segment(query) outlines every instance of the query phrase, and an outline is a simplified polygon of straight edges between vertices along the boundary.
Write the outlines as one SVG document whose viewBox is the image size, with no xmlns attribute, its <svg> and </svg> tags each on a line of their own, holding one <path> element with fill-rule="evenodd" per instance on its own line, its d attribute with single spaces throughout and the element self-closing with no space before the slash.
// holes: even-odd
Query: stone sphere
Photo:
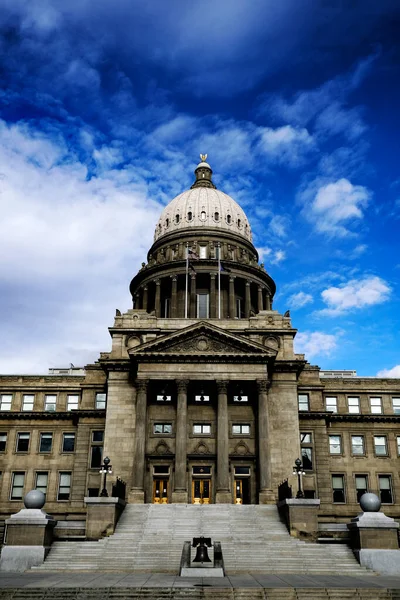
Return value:
<svg viewBox="0 0 400 600">
<path fill-rule="evenodd" d="M 378 512 L 381 506 L 381 502 L 379 498 L 376 494 L 372 493 L 364 493 L 360 499 L 360 506 L 364 512 Z"/>
<path fill-rule="evenodd" d="M 31 490 L 25 495 L 24 500 L 24 504 L 27 509 L 41 509 L 44 505 L 46 500 L 45 495 L 42 491 L 38 490 Z"/>
</svg>

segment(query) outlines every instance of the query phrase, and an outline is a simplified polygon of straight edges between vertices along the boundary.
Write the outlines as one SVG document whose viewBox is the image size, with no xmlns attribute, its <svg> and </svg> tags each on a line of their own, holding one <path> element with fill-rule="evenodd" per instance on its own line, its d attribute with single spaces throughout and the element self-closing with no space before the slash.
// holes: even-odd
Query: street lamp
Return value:
<svg viewBox="0 0 400 600">
<path fill-rule="evenodd" d="M 307 474 L 303 471 L 303 467 L 302 462 L 300 458 L 295 459 L 295 464 L 293 468 L 293 475 L 297 475 L 298 479 L 298 491 L 296 495 L 296 498 L 304 498 L 304 495 L 302 487 L 302 476 Z"/>
<path fill-rule="evenodd" d="M 99 472 L 104 475 L 103 482 L 103 488 L 100 494 L 101 497 L 108 497 L 108 493 L 106 487 L 106 482 L 107 474 L 112 474 L 112 466 L 110 463 L 110 459 L 109 457 L 105 457 L 103 463 Z"/>
</svg>

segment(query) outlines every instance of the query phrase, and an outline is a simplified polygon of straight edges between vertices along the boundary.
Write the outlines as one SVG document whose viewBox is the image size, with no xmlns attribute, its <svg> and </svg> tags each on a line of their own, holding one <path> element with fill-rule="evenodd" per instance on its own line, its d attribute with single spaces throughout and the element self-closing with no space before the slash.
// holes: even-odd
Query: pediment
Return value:
<svg viewBox="0 0 400 600">
<path fill-rule="evenodd" d="M 276 358 L 277 349 L 266 347 L 237 334 L 233 334 L 206 322 L 201 322 L 178 331 L 158 338 L 136 348 L 129 349 L 130 356 L 139 358 L 163 356 L 172 358 L 174 356 L 178 359 L 182 357 L 195 359 L 217 357 L 256 358 L 261 359 Z"/>
</svg>

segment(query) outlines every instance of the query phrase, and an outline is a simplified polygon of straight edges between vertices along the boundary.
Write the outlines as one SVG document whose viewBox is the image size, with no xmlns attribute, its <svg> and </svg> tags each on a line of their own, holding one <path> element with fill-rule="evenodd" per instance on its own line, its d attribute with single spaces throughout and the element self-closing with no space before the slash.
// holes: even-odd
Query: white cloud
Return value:
<svg viewBox="0 0 400 600">
<path fill-rule="evenodd" d="M 288 304 L 291 308 L 296 309 L 301 308 L 313 302 L 313 296 L 304 292 L 298 292 L 298 293 L 291 295 L 288 299 Z"/>
<path fill-rule="evenodd" d="M 330 356 L 337 346 L 338 335 L 328 334 L 318 331 L 313 332 L 307 331 L 306 332 L 298 333 L 295 338 L 295 351 L 299 353 L 305 354 L 306 359 L 309 359 L 320 356 Z"/>
<path fill-rule="evenodd" d="M 274 251 L 268 247 L 258 247 L 257 249 L 259 256 L 259 260 L 264 263 L 268 257 L 270 264 L 278 264 L 286 259 L 286 254 L 284 250 L 278 250 Z"/>
<path fill-rule="evenodd" d="M 377 373 L 377 377 L 390 378 L 400 378 L 400 365 L 397 365 L 390 369 L 385 369 L 381 370 Z"/>
<path fill-rule="evenodd" d="M 343 178 L 333 182 L 322 185 L 316 189 L 318 182 L 314 182 L 301 194 L 300 198 L 304 204 L 303 213 L 308 220 L 312 222 L 317 231 L 332 236 L 344 237 L 350 234 L 348 227 L 352 221 L 363 219 L 363 211 L 367 206 L 371 198 L 371 193 L 366 187 L 358 185 L 354 185 L 347 179 Z"/>
<path fill-rule="evenodd" d="M 286 125 L 275 129 L 269 127 L 259 128 L 260 141 L 259 146 L 260 151 L 265 154 L 268 158 L 285 165 L 292 166 L 297 166 L 302 163 L 304 159 L 314 147 L 314 142 L 313 138 L 305 128 L 296 128 L 289 125 Z"/>
<path fill-rule="evenodd" d="M 285 251 L 281 250 L 277 250 L 279 251 L 275 251 L 274 254 L 273 258 L 271 260 L 271 264 L 278 264 L 282 262 L 282 261 L 286 259 L 286 255 Z"/>
<path fill-rule="evenodd" d="M 347 312 L 382 303 L 386 301 L 390 294 L 391 290 L 388 284 L 382 279 L 376 276 L 367 276 L 363 278 L 351 280 L 337 287 L 331 287 L 323 291 L 321 294 L 323 300 L 328 307 L 318 312 L 318 314 L 332 316 L 343 314 Z"/>
</svg>

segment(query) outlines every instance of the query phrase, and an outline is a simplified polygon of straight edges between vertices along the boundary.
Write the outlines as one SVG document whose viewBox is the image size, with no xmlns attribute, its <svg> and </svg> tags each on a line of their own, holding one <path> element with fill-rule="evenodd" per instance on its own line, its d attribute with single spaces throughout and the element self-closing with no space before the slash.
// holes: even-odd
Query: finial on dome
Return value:
<svg viewBox="0 0 400 600">
<path fill-rule="evenodd" d="M 216 187 L 212 181 L 212 170 L 210 166 L 206 161 L 208 155 L 200 153 L 200 157 L 201 161 L 197 166 L 195 170 L 196 180 L 191 187 L 191 189 L 197 187 L 208 187 L 216 189 Z"/>
<path fill-rule="evenodd" d="M 205 162 L 207 160 L 208 154 L 201 154 L 200 152 L 200 158 L 202 162 Z"/>
</svg>

